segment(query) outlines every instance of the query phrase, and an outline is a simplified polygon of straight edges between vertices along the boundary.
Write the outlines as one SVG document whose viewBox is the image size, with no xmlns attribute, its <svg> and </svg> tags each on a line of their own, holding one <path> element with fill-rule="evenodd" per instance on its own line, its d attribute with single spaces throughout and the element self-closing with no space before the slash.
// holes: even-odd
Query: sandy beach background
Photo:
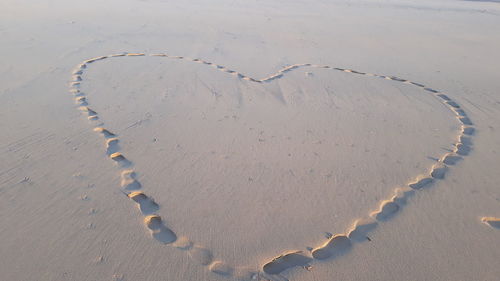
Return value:
<svg viewBox="0 0 500 281">
<path fill-rule="evenodd" d="M 5 1 L 0 2 L 0 129 L 0 272 L 5 280 L 481 280 L 498 280 L 500 196 L 500 94 L 498 64 L 500 57 L 500 5 L 494 1 L 190 1 Z M 357 232 L 349 232 L 357 221 Z"/>
</svg>

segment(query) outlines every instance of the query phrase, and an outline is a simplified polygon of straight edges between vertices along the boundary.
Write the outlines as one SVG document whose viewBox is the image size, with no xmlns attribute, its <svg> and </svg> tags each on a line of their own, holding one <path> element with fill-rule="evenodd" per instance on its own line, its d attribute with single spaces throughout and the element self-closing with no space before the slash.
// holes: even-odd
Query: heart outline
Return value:
<svg viewBox="0 0 500 281">
<path fill-rule="evenodd" d="M 119 165 L 121 174 L 121 192 L 136 203 L 144 216 L 144 223 L 155 239 L 165 244 L 171 244 L 175 247 L 186 251 L 196 261 L 204 266 L 208 266 L 209 270 L 217 274 L 225 276 L 232 276 L 242 280 L 255 280 L 263 278 L 273 279 L 273 276 L 279 276 L 283 271 L 296 266 L 301 266 L 309 270 L 314 260 L 322 260 L 334 258 L 343 254 L 351 249 L 354 243 L 359 243 L 368 238 L 367 233 L 376 228 L 379 223 L 387 221 L 405 205 L 407 200 L 414 192 L 426 187 L 443 178 L 449 167 L 454 165 L 470 152 L 475 128 L 465 111 L 454 101 L 448 96 L 442 92 L 413 81 L 397 77 L 361 72 L 355 70 L 308 63 L 290 65 L 279 70 L 275 73 L 261 79 L 256 79 L 225 67 L 201 59 L 163 54 L 149 54 L 149 56 L 183 60 L 200 63 L 212 66 L 219 70 L 233 75 L 240 79 L 256 83 L 266 83 L 283 77 L 285 73 L 304 67 L 330 69 L 360 75 L 385 79 L 412 85 L 434 95 L 443 104 L 452 111 L 460 124 L 460 131 L 457 135 L 457 140 L 452 151 L 443 154 L 427 173 L 421 174 L 404 186 L 396 188 L 388 199 L 382 200 L 376 210 L 370 212 L 368 216 L 354 220 L 353 224 L 345 233 L 331 234 L 323 244 L 311 250 L 311 256 L 306 255 L 301 251 L 290 251 L 276 257 L 262 265 L 260 270 L 256 270 L 249 267 L 231 267 L 219 260 L 215 260 L 210 251 L 202 246 L 195 244 L 185 237 L 179 237 L 170 229 L 166 227 L 161 217 L 155 213 L 160 207 L 142 191 L 136 191 L 142 188 L 141 184 L 136 178 L 136 172 L 132 169 L 133 165 L 120 151 L 118 137 L 106 128 L 99 118 L 98 113 L 90 108 L 85 94 L 80 91 L 82 76 L 90 64 L 110 58 L 121 57 L 140 57 L 147 56 L 145 53 L 120 53 L 88 59 L 79 64 L 73 71 L 69 92 L 74 96 L 79 109 L 87 114 L 88 120 L 92 122 L 93 130 L 103 135 L 106 146 L 106 155 Z"/>
</svg>

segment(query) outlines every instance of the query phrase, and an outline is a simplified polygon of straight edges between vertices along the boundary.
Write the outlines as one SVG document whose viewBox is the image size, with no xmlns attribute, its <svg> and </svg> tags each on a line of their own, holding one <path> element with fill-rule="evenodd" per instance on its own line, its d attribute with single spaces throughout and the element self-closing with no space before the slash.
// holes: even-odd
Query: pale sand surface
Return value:
<svg viewBox="0 0 500 281">
<path fill-rule="evenodd" d="M 500 93 L 498 65 L 500 58 L 500 5 L 481 1 L 205 1 L 126 1 L 5 1 L 0 4 L 0 102 L 0 244 L 2 280 L 317 280 L 498 280 L 500 196 L 500 127 Z M 145 56 L 117 56 L 79 65 L 87 59 L 124 52 L 143 52 Z M 132 162 L 126 167 L 109 158 L 117 151 Z M 455 150 L 461 159 L 457 163 L 442 158 Z M 104 127 L 116 136 L 96 133 L 92 129 Z M 279 73 L 285 66 L 313 63 Z M 373 77 L 370 73 L 400 77 L 392 79 Z M 149 56 L 162 53 L 186 58 Z M 345 237 L 357 219 L 357 230 Z M 88 121 L 95 111 L 100 120 Z M 426 178 L 435 180 L 420 189 Z M 409 81 L 425 84 L 427 91 Z M 140 186 L 145 195 L 133 193 Z M 457 113 L 471 119 L 458 120 Z"/>
</svg>

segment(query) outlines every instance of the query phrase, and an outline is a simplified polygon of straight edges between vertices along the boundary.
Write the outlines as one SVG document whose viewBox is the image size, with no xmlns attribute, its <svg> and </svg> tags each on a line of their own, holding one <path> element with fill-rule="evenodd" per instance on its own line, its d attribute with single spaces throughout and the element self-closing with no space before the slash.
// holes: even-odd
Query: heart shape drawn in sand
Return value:
<svg viewBox="0 0 500 281">
<path fill-rule="evenodd" d="M 443 179 L 449 167 L 454 165 L 470 152 L 472 144 L 472 138 L 475 130 L 471 121 L 463 109 L 447 95 L 441 92 L 412 81 L 392 76 L 379 75 L 325 65 L 318 65 L 309 63 L 290 65 L 263 79 L 256 79 L 219 65 L 204 60 L 163 54 L 121 53 L 86 60 L 79 64 L 73 72 L 70 84 L 70 93 L 74 96 L 79 108 L 91 122 L 95 132 L 102 134 L 106 145 L 106 152 L 110 159 L 117 163 L 120 168 L 122 192 L 129 198 L 138 205 L 144 217 L 144 222 L 152 237 L 161 243 L 171 245 L 188 253 L 190 257 L 216 274 L 229 277 L 233 277 L 239 280 L 274 280 L 284 271 L 293 267 L 300 266 L 308 270 L 315 261 L 335 258 L 349 251 L 354 244 L 369 239 L 366 235 L 380 224 L 388 220 L 405 206 L 409 196 L 438 180 Z M 86 95 L 80 91 L 80 86 L 84 81 L 82 76 L 89 66 L 103 60 L 122 57 L 140 57 L 147 56 L 195 62 L 213 67 L 217 70 L 230 74 L 240 79 L 255 83 L 266 83 L 281 78 L 289 72 L 303 67 L 327 69 L 369 77 L 385 79 L 415 86 L 427 93 L 434 95 L 437 100 L 449 108 L 460 124 L 460 129 L 457 133 L 457 139 L 454 145 L 454 149 L 442 155 L 426 173 L 418 175 L 403 187 L 396 188 L 391 196 L 382 201 L 375 209 L 364 217 L 354 220 L 351 227 L 343 233 L 333 234 L 308 253 L 300 251 L 288 251 L 266 262 L 259 267 L 243 266 L 232 267 L 223 261 L 216 259 L 209 250 L 199 245 L 195 244 L 185 237 L 178 237 L 174 231 L 166 226 L 162 217 L 156 214 L 160 206 L 153 199 L 141 191 L 142 186 L 134 170 L 132 161 L 123 155 L 120 150 L 118 137 L 104 126 L 97 112 L 91 108 Z"/>
</svg>

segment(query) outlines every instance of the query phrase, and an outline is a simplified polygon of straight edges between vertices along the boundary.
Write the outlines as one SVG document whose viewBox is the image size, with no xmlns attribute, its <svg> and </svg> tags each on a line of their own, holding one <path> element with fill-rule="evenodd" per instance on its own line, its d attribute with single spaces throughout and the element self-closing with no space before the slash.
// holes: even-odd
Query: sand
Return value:
<svg viewBox="0 0 500 281">
<path fill-rule="evenodd" d="M 6 280 L 498 280 L 500 199 L 499 148 L 500 102 L 496 61 L 500 61 L 500 36 L 494 27 L 500 25 L 500 7 L 496 2 L 468 1 L 272 1 L 262 2 L 236 1 L 124 1 L 67 3 L 63 1 L 7 1 L 1 4 L 2 62 L 0 66 L 1 161 L 0 166 L 0 271 Z"/>
</svg>

